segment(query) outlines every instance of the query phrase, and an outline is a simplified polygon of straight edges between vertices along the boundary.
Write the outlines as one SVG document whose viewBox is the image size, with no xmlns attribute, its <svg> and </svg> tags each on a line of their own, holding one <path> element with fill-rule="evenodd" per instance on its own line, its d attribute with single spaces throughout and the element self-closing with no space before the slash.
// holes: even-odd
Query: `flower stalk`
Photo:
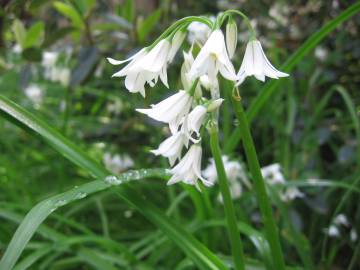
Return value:
<svg viewBox="0 0 360 270">
<path fill-rule="evenodd" d="M 235 113 L 239 123 L 239 127 L 242 132 L 242 140 L 249 168 L 254 181 L 254 186 L 260 209 L 265 229 L 265 233 L 270 247 L 273 259 L 274 269 L 281 270 L 285 270 L 285 264 L 277 228 L 273 214 L 270 202 L 267 195 L 265 183 L 261 171 L 254 144 L 250 131 L 245 112 L 240 101 L 240 97 L 238 94 L 233 96 L 232 101 Z"/>
<path fill-rule="evenodd" d="M 224 204 L 224 208 L 227 221 L 228 231 L 231 245 L 235 268 L 237 270 L 245 270 L 243 248 L 239 230 L 238 230 L 233 202 L 231 196 L 227 178 L 222 159 L 218 136 L 218 129 L 215 123 L 210 129 L 210 145 L 212 154 L 214 159 L 217 172 L 218 176 L 218 181 Z"/>
</svg>

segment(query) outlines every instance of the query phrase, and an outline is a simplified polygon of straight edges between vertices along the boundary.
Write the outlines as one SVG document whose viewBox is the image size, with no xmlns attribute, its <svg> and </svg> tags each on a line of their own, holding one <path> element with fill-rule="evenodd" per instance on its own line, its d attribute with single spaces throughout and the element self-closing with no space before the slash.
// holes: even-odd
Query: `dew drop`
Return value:
<svg viewBox="0 0 360 270">
<path fill-rule="evenodd" d="M 75 197 L 77 199 L 82 199 L 86 197 L 87 195 L 88 194 L 84 192 L 80 192 L 76 194 Z"/>
<path fill-rule="evenodd" d="M 65 200 L 60 200 L 56 202 L 54 206 L 55 206 L 55 209 L 62 206 L 66 204 L 68 202 Z"/>
<path fill-rule="evenodd" d="M 122 180 L 117 177 L 118 176 L 112 175 L 108 175 L 110 176 L 105 177 L 104 181 L 109 184 L 112 185 L 118 185 L 122 183 Z"/>
</svg>

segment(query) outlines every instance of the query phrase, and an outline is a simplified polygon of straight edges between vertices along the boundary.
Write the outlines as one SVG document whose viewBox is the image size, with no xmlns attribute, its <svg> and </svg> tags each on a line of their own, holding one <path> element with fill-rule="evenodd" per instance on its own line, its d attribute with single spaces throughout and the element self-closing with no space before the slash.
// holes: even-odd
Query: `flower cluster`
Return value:
<svg viewBox="0 0 360 270">
<path fill-rule="evenodd" d="M 302 198 L 306 195 L 297 188 L 295 187 L 282 187 L 285 183 L 286 185 L 286 180 L 282 172 L 282 169 L 279 163 L 274 163 L 261 168 L 261 172 L 264 178 L 268 184 L 280 187 L 281 188 L 280 193 L 280 197 L 284 202 L 288 202 L 293 200 L 297 198 Z"/>
<path fill-rule="evenodd" d="M 249 76 L 253 76 L 261 81 L 265 81 L 265 76 L 276 79 L 288 75 L 275 69 L 265 55 L 260 43 L 255 37 L 254 32 L 247 18 L 245 18 L 251 34 L 240 70 L 236 71 L 230 59 L 234 57 L 237 45 L 237 26 L 232 16 L 233 10 L 221 14 L 216 18 L 212 19 L 204 17 L 187 17 L 176 22 L 172 25 L 151 45 L 142 49 L 129 58 L 121 61 L 110 58 L 107 60 L 114 65 L 126 65 L 112 76 L 115 77 L 125 77 L 125 86 L 131 93 L 140 93 L 144 98 L 146 94 L 145 85 L 152 87 L 160 80 L 168 88 L 167 70 L 184 41 L 189 32 L 190 50 L 183 52 L 184 60 L 181 70 L 181 81 L 184 88 L 147 109 L 138 109 L 136 110 L 158 121 L 168 124 L 171 133 L 170 137 L 161 143 L 157 149 L 152 150 L 152 154 L 164 156 L 170 161 L 172 177 L 167 184 L 182 182 L 199 187 L 198 179 L 206 186 L 211 186 L 215 181 L 205 179 L 201 174 L 201 164 L 202 154 L 201 139 L 203 127 L 207 127 L 209 123 L 216 123 L 218 110 L 223 101 L 220 97 L 218 74 L 238 86 Z M 198 46 L 200 50 L 194 58 L 193 52 L 193 46 Z M 226 22 L 226 38 L 220 27 Z"/>
<path fill-rule="evenodd" d="M 349 221 L 346 215 L 342 213 L 336 216 L 332 221 L 329 227 L 324 230 L 324 231 L 329 237 L 334 238 L 340 238 L 344 232 L 342 229 L 350 229 L 350 241 L 352 242 L 356 242 L 358 238 L 358 235 L 356 229 Z"/>
</svg>

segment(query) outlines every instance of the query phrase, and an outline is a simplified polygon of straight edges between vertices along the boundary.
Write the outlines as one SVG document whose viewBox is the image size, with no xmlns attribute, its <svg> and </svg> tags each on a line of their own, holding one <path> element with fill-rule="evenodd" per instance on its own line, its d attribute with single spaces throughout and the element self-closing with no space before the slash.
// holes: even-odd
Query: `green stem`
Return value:
<svg viewBox="0 0 360 270">
<path fill-rule="evenodd" d="M 244 148 L 250 171 L 253 177 L 255 190 L 259 204 L 262 217 L 265 228 L 266 237 L 269 243 L 274 263 L 274 268 L 278 270 L 284 270 L 285 268 L 284 259 L 278 234 L 278 229 L 277 229 L 271 206 L 267 194 L 264 180 L 261 173 L 260 166 L 257 156 L 254 144 L 249 128 L 248 121 L 240 101 L 239 101 L 237 97 L 232 98 L 235 113 L 239 123 L 239 127 L 242 133 L 243 143 Z"/>
<path fill-rule="evenodd" d="M 240 234 L 237 225 L 235 213 L 234 206 L 232 201 L 227 178 L 222 160 L 221 153 L 219 145 L 218 134 L 217 126 L 212 126 L 210 132 L 210 142 L 211 150 L 215 163 L 218 176 L 218 180 L 224 204 L 224 208 L 227 221 L 229 235 L 232 249 L 232 253 L 234 260 L 235 270 L 245 270 L 243 249 Z"/>
</svg>

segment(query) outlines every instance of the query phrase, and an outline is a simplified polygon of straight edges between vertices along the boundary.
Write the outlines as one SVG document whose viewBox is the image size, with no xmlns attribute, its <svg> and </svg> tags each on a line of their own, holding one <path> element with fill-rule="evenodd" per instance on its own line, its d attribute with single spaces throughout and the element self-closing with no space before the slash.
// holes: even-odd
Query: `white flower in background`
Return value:
<svg viewBox="0 0 360 270">
<path fill-rule="evenodd" d="M 273 184 L 284 184 L 286 181 L 284 176 L 281 170 L 281 168 L 280 164 L 276 163 L 261 168 L 261 172 L 264 179 L 266 179 L 268 183 Z"/>
<path fill-rule="evenodd" d="M 357 240 L 357 233 L 354 227 L 352 227 L 346 215 L 344 214 L 338 214 L 333 220 L 330 225 L 328 229 L 325 229 L 325 233 L 329 235 L 329 237 L 338 237 L 341 235 L 340 228 L 343 227 L 347 228 L 351 228 L 350 233 L 350 239 L 353 243 L 354 242 Z"/>
<path fill-rule="evenodd" d="M 135 109 L 139 112 L 145 114 L 154 119 L 161 122 L 168 123 L 172 132 L 173 133 L 177 131 L 180 124 L 183 118 L 183 117 L 187 115 L 190 109 L 192 102 L 192 98 L 189 93 L 181 89 L 179 92 L 156 104 L 152 105 L 152 109 Z"/>
<path fill-rule="evenodd" d="M 305 194 L 301 192 L 298 188 L 294 187 L 290 187 L 286 189 L 285 192 L 280 195 L 281 199 L 286 202 L 292 201 L 293 200 L 297 198 L 302 198 L 306 195 Z"/>
<path fill-rule="evenodd" d="M 348 220 L 345 214 L 341 214 L 337 215 L 334 219 L 334 224 L 337 226 L 343 226 L 348 227 L 350 225 Z"/>
<path fill-rule="evenodd" d="M 338 228 L 339 227 L 334 226 L 336 225 L 332 225 L 327 229 L 325 230 L 325 234 L 326 232 L 330 237 L 335 238 L 339 237 L 340 236 L 340 232 Z"/>
<path fill-rule="evenodd" d="M 20 54 L 22 52 L 22 48 L 21 48 L 20 44 L 16 43 L 18 44 L 16 44 L 12 47 L 12 51 L 16 54 Z"/>
<path fill-rule="evenodd" d="M 209 38 L 201 49 L 199 53 L 195 59 L 193 64 L 190 69 L 189 74 L 190 78 L 194 79 L 202 76 L 203 75 L 208 75 L 210 80 L 214 82 L 219 71 L 223 77 L 229 80 L 236 81 L 236 76 L 234 68 L 229 58 L 226 47 L 224 36 L 221 30 L 218 29 L 212 32 Z"/>
<path fill-rule="evenodd" d="M 59 54 L 60 53 L 56 52 L 45 51 L 42 55 L 42 66 L 49 68 L 54 67 L 56 64 Z"/>
<path fill-rule="evenodd" d="M 112 155 L 109 153 L 105 153 L 103 157 L 103 161 L 105 165 L 106 168 L 110 171 L 115 174 L 118 174 L 134 166 L 134 163 L 132 159 L 127 155 L 120 155 L 118 154 Z"/>
<path fill-rule="evenodd" d="M 43 90 L 36 84 L 29 84 L 24 90 L 25 94 L 35 105 L 39 105 L 42 103 L 43 99 Z"/>
<path fill-rule="evenodd" d="M 213 183 L 205 179 L 201 175 L 201 166 L 202 150 L 201 146 L 197 144 L 193 144 L 185 155 L 175 167 L 170 170 L 172 176 L 167 184 L 169 185 L 174 184 L 179 182 L 183 182 L 190 185 L 195 185 L 197 188 L 197 182 L 199 178 L 205 186 L 211 186 Z"/>
<path fill-rule="evenodd" d="M 261 43 L 257 40 L 252 40 L 247 43 L 247 45 L 243 61 L 239 71 L 237 75 L 238 77 L 238 85 L 244 81 L 247 76 L 254 76 L 261 81 L 265 81 L 265 76 L 276 79 L 289 76 L 288 74 L 277 70 L 269 61 L 266 56 L 262 48 Z"/>
<path fill-rule="evenodd" d="M 232 58 L 234 55 L 236 49 L 237 43 L 237 26 L 234 20 L 232 20 L 228 22 L 226 26 L 226 44 L 229 57 Z"/>
<path fill-rule="evenodd" d="M 184 144 L 187 148 L 189 140 L 182 131 L 179 131 L 162 142 L 157 149 L 153 150 L 151 150 L 152 153 L 156 155 L 161 155 L 169 159 L 169 162 L 172 167 L 177 159 L 178 160 L 181 156 L 181 154 Z"/>
<path fill-rule="evenodd" d="M 327 58 L 328 54 L 328 50 L 326 48 L 319 46 L 317 46 L 314 52 L 315 57 L 321 61 L 323 61 Z"/>
<path fill-rule="evenodd" d="M 67 86 L 69 85 L 71 72 L 70 69 L 69 69 L 65 67 L 54 67 L 50 69 L 50 76 L 51 77 L 47 78 L 54 82 L 60 82 L 63 86 Z"/>
<path fill-rule="evenodd" d="M 205 24 L 200 22 L 195 21 L 191 23 L 190 24 L 187 29 L 189 34 L 188 35 L 188 41 L 191 45 L 192 44 L 196 42 L 200 44 L 201 45 L 205 43 L 209 36 L 211 32 L 211 30 L 208 25 Z"/>
<path fill-rule="evenodd" d="M 249 181 L 243 168 L 239 162 L 229 160 L 229 157 L 223 154 L 222 159 L 226 173 L 229 183 L 230 192 L 233 199 L 236 199 L 240 197 L 242 193 L 242 183 L 249 187 L 250 186 Z M 202 173 L 207 180 L 214 184 L 218 179 L 218 177 L 214 159 L 210 159 L 209 165 L 204 169 Z M 221 194 L 219 194 L 219 201 L 222 202 Z"/>
</svg>

